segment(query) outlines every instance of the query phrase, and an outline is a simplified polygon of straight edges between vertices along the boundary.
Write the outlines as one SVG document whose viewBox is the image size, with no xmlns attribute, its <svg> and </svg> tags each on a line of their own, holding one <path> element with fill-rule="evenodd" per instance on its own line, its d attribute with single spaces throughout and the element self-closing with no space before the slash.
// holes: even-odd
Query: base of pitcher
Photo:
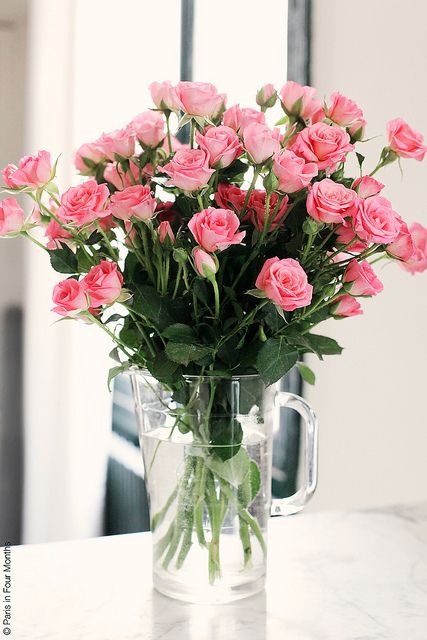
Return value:
<svg viewBox="0 0 427 640">
<path fill-rule="evenodd" d="M 156 590 L 162 594 L 171 598 L 195 604 L 224 604 L 252 596 L 262 591 L 265 586 L 265 574 L 250 581 L 232 585 L 221 584 L 221 580 L 217 585 L 207 585 L 203 588 L 199 583 L 197 586 L 180 583 L 173 579 L 157 575 L 153 575 L 153 585 Z"/>
</svg>

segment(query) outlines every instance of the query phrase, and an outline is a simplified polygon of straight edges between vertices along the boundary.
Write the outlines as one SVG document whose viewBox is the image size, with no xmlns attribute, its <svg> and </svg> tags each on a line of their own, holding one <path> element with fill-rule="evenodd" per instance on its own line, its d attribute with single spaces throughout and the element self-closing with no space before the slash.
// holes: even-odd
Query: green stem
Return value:
<svg viewBox="0 0 427 640">
<path fill-rule="evenodd" d="M 163 566 L 166 570 L 177 551 L 181 538 L 185 531 L 188 518 L 192 516 L 192 501 L 190 497 L 192 491 L 194 480 L 190 480 L 194 466 L 194 458 L 190 455 L 187 459 L 183 475 L 180 484 L 178 499 L 176 522 L 174 533 L 165 557 L 163 561 Z"/>
<path fill-rule="evenodd" d="M 239 532 L 243 547 L 244 563 L 245 568 L 250 568 L 252 564 L 252 550 L 250 537 L 249 528 L 248 524 L 239 516 Z"/>
<path fill-rule="evenodd" d="M 169 156 L 172 155 L 172 144 L 170 126 L 170 112 L 168 112 L 168 114 L 166 116 L 167 136 L 168 143 L 169 149 Z"/>
<path fill-rule="evenodd" d="M 176 499 L 178 492 L 178 487 L 177 485 L 170 495 L 167 501 L 162 509 L 153 516 L 151 523 L 151 530 L 153 533 L 157 527 L 162 523 L 170 507 Z"/>
<path fill-rule="evenodd" d="M 86 312 L 86 316 L 95 324 L 96 324 L 117 344 L 118 344 L 127 356 L 128 357 L 134 356 L 132 352 L 128 352 L 128 347 L 112 332 L 95 316 L 88 312 Z"/>
<path fill-rule="evenodd" d="M 98 230 L 101 234 L 106 245 L 110 256 L 114 261 L 117 261 L 117 255 L 114 249 L 111 244 L 109 239 L 107 235 L 100 225 L 99 220 L 98 222 L 97 220 L 95 225 Z"/>
<path fill-rule="evenodd" d="M 190 137 L 190 149 L 193 149 L 194 147 L 195 128 L 195 123 L 194 119 L 191 120 Z"/>
<path fill-rule="evenodd" d="M 146 334 L 144 327 L 140 324 L 136 316 L 130 308 L 128 306 L 128 311 L 130 316 L 131 316 L 135 323 L 144 340 L 145 341 L 150 352 L 152 357 L 156 357 L 157 353 L 152 344 L 152 343 L 149 338 Z"/>
<path fill-rule="evenodd" d="M 180 282 L 180 278 L 182 271 L 182 266 L 181 263 L 178 267 L 177 273 L 174 290 L 173 292 L 172 299 L 176 299 L 175 298 L 177 294 Z"/>
<path fill-rule="evenodd" d="M 46 246 L 45 246 L 32 236 L 26 231 L 23 231 L 22 234 L 23 237 L 25 237 L 35 244 L 37 246 L 47 252 L 49 252 L 49 251 Z"/>
<path fill-rule="evenodd" d="M 239 518 L 244 522 L 251 528 L 261 547 L 265 556 L 267 552 L 267 549 L 265 541 L 261 530 L 258 521 L 244 508 L 240 504 L 237 498 L 226 482 L 222 480 L 221 484 L 221 488 L 226 496 L 229 500 L 235 503 L 236 508 Z"/>
<path fill-rule="evenodd" d="M 214 291 L 215 303 L 215 319 L 217 320 L 219 319 L 220 311 L 220 301 L 218 285 L 214 276 L 211 278 L 209 278 L 209 280 L 212 285 Z"/>
<path fill-rule="evenodd" d="M 196 490 L 194 510 L 194 519 L 195 529 L 199 544 L 202 546 L 206 546 L 206 542 L 203 525 L 203 510 L 204 498 L 206 483 L 207 467 L 202 457 L 198 457 L 196 464 L 196 470 L 195 474 L 196 478 Z"/>
<path fill-rule="evenodd" d="M 151 280 L 154 286 L 156 284 L 156 280 L 153 269 L 151 261 L 151 254 L 148 239 L 147 233 L 147 229 L 145 223 L 141 227 L 140 231 L 143 243 L 144 254 L 145 260 L 144 259 L 146 269 Z"/>
<path fill-rule="evenodd" d="M 204 204 L 202 196 L 201 196 L 199 192 L 197 195 L 197 200 L 201 211 L 202 210 L 204 209 Z"/>
</svg>

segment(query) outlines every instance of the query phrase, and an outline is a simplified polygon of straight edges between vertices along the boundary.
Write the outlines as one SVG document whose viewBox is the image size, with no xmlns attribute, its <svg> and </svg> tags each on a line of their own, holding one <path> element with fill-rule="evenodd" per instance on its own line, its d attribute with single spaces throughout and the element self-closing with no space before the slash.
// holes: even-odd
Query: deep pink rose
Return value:
<svg viewBox="0 0 427 640">
<path fill-rule="evenodd" d="M 365 130 L 367 123 L 366 119 L 361 118 L 356 120 L 348 127 L 347 126 L 347 131 L 351 138 L 351 143 L 359 141 L 363 139 L 365 135 Z"/>
<path fill-rule="evenodd" d="M 182 110 L 188 114 L 212 119 L 225 103 L 225 94 L 219 94 L 215 86 L 209 83 L 183 81 L 178 83 L 176 89 L 177 95 L 182 106 Z"/>
<path fill-rule="evenodd" d="M 355 191 L 347 188 L 343 185 L 328 178 L 322 180 L 314 183 L 310 188 L 306 203 L 307 211 L 312 218 L 319 222 L 339 224 L 343 222 L 345 218 L 353 216 L 356 212 L 358 197 Z"/>
<path fill-rule="evenodd" d="M 85 163 L 84 158 L 91 162 L 97 164 L 106 160 L 106 156 L 103 149 L 96 141 L 91 143 L 85 143 L 80 146 L 75 153 L 74 158 L 74 163 L 77 170 L 83 175 L 90 175 L 95 172 L 89 167 L 87 163 Z"/>
<path fill-rule="evenodd" d="M 61 205 L 57 211 L 57 217 L 65 224 L 73 224 L 77 226 L 81 226 L 95 221 L 95 220 L 109 216 L 110 212 L 105 208 L 109 192 L 107 185 L 103 184 L 98 185 L 95 180 L 89 180 L 69 189 L 61 196 Z"/>
<path fill-rule="evenodd" d="M 108 163 L 105 167 L 103 177 L 118 190 L 120 191 L 139 182 L 139 170 L 137 165 L 131 161 L 129 166 L 133 178 L 132 180 L 129 171 L 124 172 L 121 166 L 117 163 Z M 144 167 L 142 174 L 145 175 L 145 169 Z"/>
<path fill-rule="evenodd" d="M 215 201 L 221 209 L 232 209 L 239 214 L 243 207 L 247 192 L 232 184 L 220 183 L 215 194 Z"/>
<path fill-rule="evenodd" d="M 132 217 L 138 218 L 139 220 L 146 221 L 153 217 L 156 206 L 156 201 L 152 196 L 149 186 L 135 185 L 125 188 L 124 190 L 115 192 L 110 199 L 110 209 L 114 217 L 123 220 L 127 220 Z"/>
<path fill-rule="evenodd" d="M 142 146 L 152 148 L 158 147 L 165 137 L 165 119 L 162 113 L 152 110 L 148 110 L 138 115 L 132 120 L 128 126 L 129 130 L 133 132 Z"/>
<path fill-rule="evenodd" d="M 388 244 L 394 241 L 397 237 L 400 231 L 401 226 L 400 217 L 393 209 L 390 201 L 381 196 L 374 196 L 366 199 L 359 199 L 357 210 L 353 220 L 353 228 L 359 238 L 364 241 L 384 244 Z"/>
<path fill-rule="evenodd" d="M 363 117 L 363 111 L 355 102 L 338 92 L 336 92 L 331 95 L 331 104 L 326 114 L 334 123 L 344 127 L 349 127 L 353 122 L 360 121 Z"/>
<path fill-rule="evenodd" d="M 196 141 L 200 148 L 208 154 L 210 166 L 216 168 L 226 168 L 242 153 L 243 149 L 239 139 L 235 131 L 229 127 L 225 126 L 220 126 L 216 127 L 208 127 L 203 134 L 196 132 Z"/>
<path fill-rule="evenodd" d="M 41 187 L 50 182 L 52 170 L 51 165 L 51 157 L 49 152 L 42 150 L 35 155 L 31 156 L 25 156 L 20 160 L 17 168 L 13 165 L 8 165 L 2 171 L 4 183 L 8 188 L 16 188 L 28 186 L 34 189 Z"/>
<path fill-rule="evenodd" d="M 17 201 L 13 196 L 0 201 L 0 236 L 15 235 L 20 233 L 24 225 L 24 212 Z"/>
<path fill-rule="evenodd" d="M 271 157 L 280 150 L 280 145 L 279 141 L 280 133 L 279 129 L 272 130 L 266 125 L 257 123 L 253 123 L 245 127 L 243 134 L 244 146 L 250 156 L 255 164 L 261 164 Z"/>
<path fill-rule="evenodd" d="M 172 86 L 171 81 L 166 81 L 162 82 L 154 82 L 149 85 L 149 88 L 153 102 L 158 109 L 174 111 L 179 111 L 182 107 L 182 106 L 177 94 L 176 88 Z"/>
<path fill-rule="evenodd" d="M 214 275 L 218 270 L 218 264 L 215 258 L 210 254 L 205 251 L 200 247 L 196 247 L 193 251 L 193 255 L 194 263 L 196 270 L 201 277 L 208 278 Z"/>
<path fill-rule="evenodd" d="M 307 86 L 303 86 L 293 81 L 288 81 L 279 92 L 283 108 L 288 115 L 296 116 L 306 120 L 310 120 L 315 123 L 324 118 L 324 111 L 321 102 L 315 96 L 316 91 L 313 87 Z"/>
<path fill-rule="evenodd" d="M 353 296 L 374 296 L 383 290 L 383 285 L 376 275 L 371 265 L 366 261 L 359 262 L 355 259 L 352 259 L 347 267 L 342 282 L 347 283 L 345 290 Z"/>
<path fill-rule="evenodd" d="M 427 147 L 423 143 L 423 135 L 415 130 L 401 118 L 397 118 L 387 123 L 387 136 L 390 149 L 399 156 L 405 158 L 412 158 L 419 161 L 423 160 L 427 151 Z"/>
<path fill-rule="evenodd" d="M 81 281 L 90 300 L 90 306 L 95 308 L 104 305 L 109 305 L 115 302 L 119 297 L 121 293 L 123 278 L 122 274 L 118 270 L 117 263 L 105 260 L 102 260 L 99 265 L 92 267 L 88 274 Z"/>
<path fill-rule="evenodd" d="M 242 108 L 238 105 L 234 105 L 225 111 L 223 117 L 223 124 L 233 129 L 242 136 L 246 127 L 251 124 L 256 123 L 261 124 L 265 124 L 266 121 L 265 114 L 260 111 L 250 108 Z"/>
<path fill-rule="evenodd" d="M 115 130 L 109 133 L 103 133 L 96 142 L 99 148 L 102 150 L 105 157 L 110 160 L 115 160 L 115 154 L 119 155 L 125 158 L 129 158 L 135 154 L 135 134 L 131 129 L 127 128 Z"/>
<path fill-rule="evenodd" d="M 392 257 L 407 262 L 413 257 L 415 250 L 415 244 L 407 224 L 401 219 L 401 227 L 398 235 L 396 239 L 386 246 L 387 254 Z"/>
<path fill-rule="evenodd" d="M 159 240 L 162 245 L 168 238 L 172 245 L 175 244 L 176 239 L 173 231 L 169 221 L 165 220 L 161 221 L 158 228 Z"/>
<path fill-rule="evenodd" d="M 209 156 L 205 151 L 196 149 L 179 149 L 175 154 L 168 164 L 163 167 L 163 171 L 171 177 L 167 184 L 169 186 L 175 186 L 186 192 L 193 192 L 207 185 L 211 176 L 215 171 L 209 167 Z"/>
<path fill-rule="evenodd" d="M 266 194 L 265 190 L 254 189 L 250 195 L 247 206 L 247 212 L 245 215 L 244 220 L 249 219 L 256 228 L 260 231 L 264 229 L 266 209 Z M 289 200 L 288 196 L 285 196 L 282 201 L 276 214 L 273 221 L 269 225 L 269 231 L 272 232 L 279 226 L 287 211 Z M 269 214 L 269 220 L 278 202 L 278 196 L 276 193 L 272 193 L 270 197 Z"/>
<path fill-rule="evenodd" d="M 267 260 L 257 278 L 255 285 L 257 288 L 265 293 L 266 297 L 270 299 L 281 308 L 287 311 L 292 311 L 298 308 L 305 307 L 311 303 L 313 288 L 308 282 L 306 273 L 299 263 L 299 262 L 291 258 L 281 259 L 274 257 Z"/>
<path fill-rule="evenodd" d="M 353 182 L 352 187 L 357 193 L 359 197 L 365 199 L 379 194 L 385 185 L 374 178 L 368 175 L 358 178 Z"/>
<path fill-rule="evenodd" d="M 89 303 L 84 286 L 83 281 L 80 282 L 70 277 L 54 286 L 52 300 L 56 306 L 51 310 L 62 316 L 76 316 L 83 311 L 87 311 L 89 307 Z"/>
<path fill-rule="evenodd" d="M 364 314 L 360 304 L 356 299 L 349 295 L 345 295 L 336 299 L 335 303 L 331 307 L 332 315 L 340 317 L 349 317 L 361 314 Z"/>
<path fill-rule="evenodd" d="M 68 241 L 73 237 L 72 234 L 62 227 L 55 219 L 51 219 L 47 226 L 45 231 L 45 235 L 48 240 L 47 245 L 47 249 L 52 250 L 56 249 L 61 248 L 61 243 L 66 244 L 71 247 L 73 247 L 74 243 Z"/>
<path fill-rule="evenodd" d="M 293 193 L 301 190 L 309 185 L 311 181 L 318 173 L 318 168 L 316 163 L 306 163 L 304 159 L 299 157 L 291 150 L 285 149 L 274 156 L 273 171 L 279 181 L 277 190 L 286 193 Z"/>
<path fill-rule="evenodd" d="M 256 95 L 256 101 L 259 106 L 265 109 L 273 107 L 277 99 L 277 93 L 275 89 L 273 84 L 269 83 L 260 88 Z"/>
<path fill-rule="evenodd" d="M 354 149 L 354 145 L 350 144 L 350 138 L 347 132 L 340 128 L 334 125 L 330 126 L 322 122 L 318 122 L 302 130 L 293 140 L 291 144 L 292 151 L 297 155 L 303 158 L 308 162 L 315 162 L 319 170 L 324 169 L 335 170 L 338 163 L 344 161 L 347 153 Z"/>
<path fill-rule="evenodd" d="M 427 229 L 419 223 L 415 223 L 410 226 L 410 231 L 414 245 L 414 252 L 410 259 L 400 265 L 406 270 L 413 274 L 427 270 Z"/>
<path fill-rule="evenodd" d="M 197 243 L 207 252 L 222 251 L 232 245 L 241 243 L 246 234 L 246 231 L 238 232 L 240 222 L 238 217 L 233 211 L 226 209 L 217 209 L 212 206 L 193 215 L 188 224 L 190 230 Z"/>
</svg>

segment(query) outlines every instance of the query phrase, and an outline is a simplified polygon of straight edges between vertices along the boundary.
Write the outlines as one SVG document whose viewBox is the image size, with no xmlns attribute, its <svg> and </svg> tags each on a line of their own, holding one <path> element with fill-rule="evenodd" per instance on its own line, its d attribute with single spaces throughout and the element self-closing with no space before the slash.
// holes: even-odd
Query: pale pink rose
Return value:
<svg viewBox="0 0 427 640">
<path fill-rule="evenodd" d="M 109 133 L 104 133 L 97 139 L 96 143 L 103 152 L 105 157 L 110 160 L 114 160 L 116 154 L 125 158 L 129 158 L 135 154 L 135 134 L 131 129 L 127 128 L 115 130 Z"/>
<path fill-rule="evenodd" d="M 61 205 L 57 211 L 57 216 L 62 223 L 67 224 L 73 224 L 77 226 L 82 226 L 110 215 L 110 211 L 106 207 L 109 191 L 107 185 L 103 184 L 98 185 L 95 180 L 89 180 L 69 189 L 61 196 Z"/>
<path fill-rule="evenodd" d="M 273 107 L 277 99 L 277 93 L 275 89 L 273 84 L 269 83 L 260 88 L 256 95 L 256 101 L 259 106 L 264 108 L 264 109 Z"/>
<path fill-rule="evenodd" d="M 217 209 L 213 207 L 209 207 L 194 215 L 187 224 L 196 242 L 205 250 L 209 252 L 222 251 L 232 245 L 241 243 L 246 235 L 246 231 L 238 232 L 240 222 L 238 217 L 233 211 L 226 209 Z"/>
<path fill-rule="evenodd" d="M 427 146 L 423 144 L 423 135 L 415 130 L 401 118 L 397 118 L 387 123 L 387 136 L 390 149 L 399 156 L 405 158 L 412 158 L 419 161 L 423 160 L 427 150 Z"/>
<path fill-rule="evenodd" d="M 352 259 L 347 267 L 343 278 L 343 282 L 346 283 L 345 290 L 353 296 L 372 296 L 376 295 L 383 290 L 383 285 L 376 275 L 371 265 L 366 260 L 359 263 L 356 259 Z"/>
<path fill-rule="evenodd" d="M 292 311 L 298 308 L 304 307 L 310 304 L 312 299 L 313 287 L 308 282 L 306 273 L 299 263 L 299 262 L 291 258 L 281 259 L 274 257 L 267 260 L 257 278 L 255 285 L 258 289 L 264 292 L 267 298 L 286 311 Z"/>
<path fill-rule="evenodd" d="M 390 201 L 381 196 L 374 196 L 366 199 L 359 199 L 357 211 L 353 219 L 353 228 L 357 235 L 361 240 L 383 244 L 388 244 L 394 241 L 397 237 L 400 231 L 401 226 L 400 217 L 393 209 Z"/>
<path fill-rule="evenodd" d="M 104 305 L 109 305 L 115 302 L 120 297 L 123 281 L 123 276 L 118 270 L 118 265 L 114 262 L 102 260 L 99 265 L 92 267 L 88 274 L 83 278 L 82 283 L 90 300 L 90 306 L 95 308 Z"/>
<path fill-rule="evenodd" d="M 283 108 L 288 115 L 296 116 L 306 120 L 310 120 L 313 122 L 317 122 L 325 117 L 321 102 L 315 96 L 316 91 L 313 87 L 307 86 L 303 86 L 293 81 L 288 81 L 282 88 L 279 93 Z"/>
<path fill-rule="evenodd" d="M 319 222 L 338 224 L 343 222 L 345 218 L 351 217 L 356 213 L 358 197 L 355 191 L 347 188 L 343 185 L 328 178 L 326 178 L 318 182 L 316 182 L 310 187 L 306 203 L 307 211 L 312 218 Z"/>
<path fill-rule="evenodd" d="M 368 175 L 358 178 L 353 182 L 352 187 L 357 193 L 359 197 L 365 199 L 379 194 L 385 185 L 374 178 Z"/>
<path fill-rule="evenodd" d="M 193 255 L 194 263 L 196 270 L 201 277 L 205 278 L 209 278 L 213 276 L 218 270 L 218 266 L 217 262 L 214 257 L 199 247 L 195 247 L 193 251 Z"/>
<path fill-rule="evenodd" d="M 326 169 L 334 171 L 338 163 L 344 161 L 347 153 L 354 149 L 354 145 L 350 144 L 350 138 L 347 132 L 340 128 L 334 125 L 330 126 L 322 122 L 318 122 L 302 130 L 292 141 L 290 147 L 295 154 L 303 158 L 308 162 L 315 162 L 319 170 Z"/>
<path fill-rule="evenodd" d="M 331 104 L 326 113 L 329 119 L 333 121 L 334 123 L 344 127 L 348 127 L 353 123 L 362 119 L 363 119 L 363 111 L 355 102 L 338 92 L 336 92 L 331 95 Z"/>
<path fill-rule="evenodd" d="M 415 223 L 410 226 L 410 231 L 414 245 L 414 252 L 410 259 L 405 262 L 402 262 L 401 265 L 404 269 L 413 274 L 427 270 L 427 229 L 419 223 Z"/>
<path fill-rule="evenodd" d="M 260 111 L 250 108 L 242 108 L 237 104 L 225 111 L 223 117 L 223 124 L 233 129 L 242 136 L 246 127 L 251 124 L 256 123 L 261 124 L 265 124 L 266 121 L 265 114 Z"/>
<path fill-rule="evenodd" d="M 266 194 L 265 190 L 254 189 L 250 195 L 247 206 L 247 212 L 244 217 L 245 220 L 249 219 L 256 228 L 261 232 L 264 228 L 266 213 Z M 285 196 L 282 201 L 276 214 L 273 220 L 269 225 L 269 232 L 275 231 L 286 214 L 288 209 L 289 197 Z M 275 192 L 270 195 L 269 220 L 277 204 L 278 196 Z"/>
<path fill-rule="evenodd" d="M 48 240 L 47 245 L 47 249 L 52 250 L 56 249 L 61 248 L 61 243 L 73 247 L 74 243 L 68 241 L 73 237 L 71 233 L 62 227 L 55 219 L 51 219 L 46 228 L 45 232 L 45 236 Z"/>
<path fill-rule="evenodd" d="M 215 86 L 210 83 L 183 81 L 178 83 L 176 89 L 177 95 L 182 106 L 182 110 L 188 114 L 212 119 L 225 103 L 225 94 L 219 94 Z"/>
<path fill-rule="evenodd" d="M 349 245 L 347 249 L 353 253 L 359 253 L 366 249 L 368 245 L 364 242 L 357 238 L 350 221 L 346 221 L 342 224 L 336 228 L 336 245 Z"/>
<path fill-rule="evenodd" d="M 240 213 L 243 207 L 247 192 L 232 184 L 224 183 L 220 183 L 215 194 L 215 201 L 221 209 L 231 209 L 238 213 Z"/>
<path fill-rule="evenodd" d="M 80 146 L 75 153 L 74 158 L 74 164 L 77 170 L 83 175 L 90 175 L 93 173 L 93 169 L 89 165 L 91 163 L 98 164 L 106 160 L 105 152 L 97 142 L 97 141 L 90 143 L 85 143 Z M 84 161 L 88 159 L 88 164 Z"/>
<path fill-rule="evenodd" d="M 165 149 L 168 154 L 169 155 L 174 152 L 175 152 L 179 149 L 189 149 L 190 145 L 186 143 L 182 143 L 176 136 L 171 135 L 171 146 L 172 148 L 170 150 L 168 138 L 167 136 L 165 137 L 161 146 Z"/>
<path fill-rule="evenodd" d="M 168 164 L 163 167 L 163 171 L 171 177 L 167 184 L 169 186 L 175 186 L 186 192 L 193 192 L 207 185 L 211 176 L 215 171 L 209 167 L 209 156 L 205 151 L 196 149 L 179 149 L 175 154 Z"/>
<path fill-rule="evenodd" d="M 365 130 L 367 123 L 366 119 L 361 118 L 356 120 L 348 127 L 347 126 L 347 131 L 351 138 L 351 143 L 359 141 L 363 139 L 365 135 Z"/>
<path fill-rule="evenodd" d="M 166 134 L 165 129 L 165 119 L 162 113 L 152 110 L 148 110 L 138 115 L 132 120 L 128 126 L 129 130 L 135 134 L 138 140 L 143 147 L 155 148 L 159 146 Z"/>
<path fill-rule="evenodd" d="M 118 191 L 111 195 L 110 200 L 110 209 L 114 217 L 123 220 L 127 220 L 133 217 L 143 221 L 151 219 L 154 214 L 156 206 L 156 201 L 152 196 L 152 192 L 148 186 L 136 185 L 125 188 L 123 191 Z"/>
<path fill-rule="evenodd" d="M 246 150 L 255 164 L 261 164 L 271 157 L 280 150 L 280 145 L 279 140 L 280 132 L 278 128 L 272 130 L 267 126 L 256 122 L 245 127 L 243 135 L 244 145 Z"/>
<path fill-rule="evenodd" d="M 83 282 L 80 282 L 70 277 L 54 286 L 52 300 L 56 306 L 51 310 L 62 316 L 76 316 L 83 311 L 87 311 L 89 307 L 89 303 Z"/>
<path fill-rule="evenodd" d="M 121 166 L 117 163 L 108 163 L 105 167 L 103 176 L 106 181 L 113 185 L 116 189 L 120 191 L 128 187 L 138 183 L 140 179 L 139 174 L 139 168 L 132 160 L 129 164 L 130 168 L 130 172 L 128 171 L 124 172 Z M 145 175 L 146 168 L 145 166 L 141 174 Z M 130 173 L 132 174 L 132 179 L 130 174 Z"/>
<path fill-rule="evenodd" d="M 9 164 L 2 172 L 5 185 L 9 188 L 18 188 L 27 186 L 36 189 L 50 182 L 52 170 L 51 165 L 51 157 L 49 152 L 42 150 L 35 155 L 31 156 L 24 156 L 19 162 L 18 167 Z"/>
<path fill-rule="evenodd" d="M 161 110 L 178 111 L 182 109 L 182 105 L 178 97 L 177 92 L 175 87 L 173 87 L 170 81 L 166 81 L 162 82 L 154 82 L 149 85 L 149 90 L 150 90 L 152 99 L 156 107 Z"/>
<path fill-rule="evenodd" d="M 216 168 L 226 168 L 242 153 L 243 149 L 236 132 L 232 128 L 225 126 L 220 126 L 216 127 L 210 127 L 205 130 L 203 134 L 196 132 L 196 141 L 200 148 L 208 154 L 210 166 Z"/>
<path fill-rule="evenodd" d="M 361 314 L 364 314 L 360 304 L 356 299 L 349 295 L 345 295 L 336 299 L 335 303 L 331 307 L 331 311 L 333 316 L 344 317 L 349 317 Z"/>
<path fill-rule="evenodd" d="M 24 212 L 17 201 L 13 196 L 0 201 L 0 236 L 15 235 L 20 233 L 24 225 Z"/>
<path fill-rule="evenodd" d="M 388 255 L 394 258 L 407 262 L 413 257 L 415 250 L 415 244 L 407 224 L 401 219 L 401 227 L 397 238 L 391 243 L 387 245 L 386 250 Z"/>
<path fill-rule="evenodd" d="M 175 244 L 176 240 L 175 236 L 169 221 L 165 220 L 160 222 L 158 229 L 159 239 L 160 243 L 163 244 L 165 243 L 166 239 L 168 239 L 172 245 Z"/>
<path fill-rule="evenodd" d="M 306 163 L 304 159 L 299 157 L 291 150 L 285 149 L 274 156 L 273 171 L 279 182 L 277 190 L 287 193 L 293 193 L 301 190 L 308 186 L 313 178 L 318 175 L 318 168 L 316 163 Z"/>
</svg>

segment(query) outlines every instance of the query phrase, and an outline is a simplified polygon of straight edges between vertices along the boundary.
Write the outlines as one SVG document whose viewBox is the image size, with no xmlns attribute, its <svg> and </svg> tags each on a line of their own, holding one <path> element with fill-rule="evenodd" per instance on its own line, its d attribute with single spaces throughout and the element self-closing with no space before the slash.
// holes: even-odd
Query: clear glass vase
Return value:
<svg viewBox="0 0 427 640">
<path fill-rule="evenodd" d="M 270 515 L 285 515 L 299 511 L 315 490 L 317 475 L 317 427 L 315 415 L 304 400 L 290 393 L 280 392 L 273 386 L 266 388 L 259 376 L 249 375 L 236 377 L 188 376 L 180 387 L 172 391 L 143 370 L 133 370 L 131 374 L 150 511 L 153 546 L 153 586 L 164 595 L 191 602 L 206 603 L 223 603 L 252 595 L 263 589 L 266 574 L 267 528 Z M 293 497 L 271 501 L 272 432 L 281 407 L 291 407 L 303 416 L 305 428 L 305 460 L 302 486 Z"/>
</svg>

